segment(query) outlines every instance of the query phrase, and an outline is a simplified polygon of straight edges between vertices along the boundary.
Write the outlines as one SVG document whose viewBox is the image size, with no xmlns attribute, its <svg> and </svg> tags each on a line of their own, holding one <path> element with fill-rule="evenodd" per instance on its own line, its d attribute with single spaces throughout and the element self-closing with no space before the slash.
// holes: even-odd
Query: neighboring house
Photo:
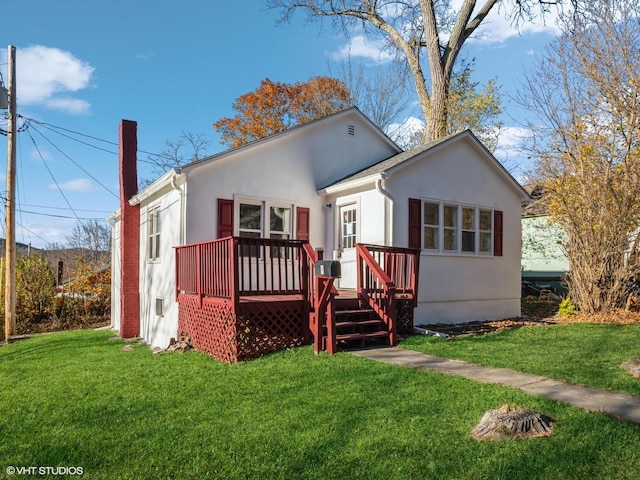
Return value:
<svg viewBox="0 0 640 480">
<path fill-rule="evenodd" d="M 243 256 L 229 281 L 233 283 L 244 272 L 260 274 L 270 261 L 296 262 L 303 256 L 302 249 L 289 253 L 257 239 L 298 240 L 324 252 L 324 258 L 341 261 L 341 276 L 336 283 L 339 290 L 361 290 L 362 275 L 356 273 L 361 260 L 358 243 L 413 248 L 420 262 L 413 323 L 462 322 L 520 316 L 521 203 L 529 196 L 469 130 L 404 152 L 355 107 L 341 112 L 170 171 L 141 192 L 136 192 L 135 145 L 125 139 L 135 134 L 135 123 L 121 125 L 121 209 L 112 215 L 113 253 L 112 326 L 124 336 L 139 335 L 153 346 L 163 347 L 204 310 L 233 315 L 213 301 L 216 294 L 239 303 L 235 293 L 217 293 L 216 282 L 224 283 L 225 270 L 203 279 L 202 270 L 211 267 L 200 263 L 190 270 L 176 263 L 176 251 L 182 263 L 189 252 L 203 252 L 223 243 L 210 243 L 217 238 L 239 237 L 234 245 Z M 397 269 L 396 257 L 385 256 L 380 270 Z M 189 293 L 198 293 L 193 302 L 186 302 Z M 264 291 L 275 292 L 268 284 Z"/>
<path fill-rule="evenodd" d="M 566 230 L 557 223 L 553 221 L 547 210 L 541 190 L 537 187 L 532 189 L 531 194 L 533 201 L 525 206 L 522 213 L 522 261 L 521 265 L 523 282 L 530 282 L 545 288 L 550 287 L 557 293 L 562 293 L 565 289 L 561 280 L 569 269 L 568 261 L 562 245 L 568 240 Z"/>
</svg>

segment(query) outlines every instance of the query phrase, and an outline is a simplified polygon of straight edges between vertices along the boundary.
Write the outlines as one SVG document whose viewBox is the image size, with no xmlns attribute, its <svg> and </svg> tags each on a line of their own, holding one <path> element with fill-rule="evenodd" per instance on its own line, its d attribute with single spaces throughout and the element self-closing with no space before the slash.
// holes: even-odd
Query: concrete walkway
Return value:
<svg viewBox="0 0 640 480">
<path fill-rule="evenodd" d="M 460 376 L 472 380 L 520 389 L 528 393 L 541 396 L 591 411 L 604 413 L 631 422 L 640 424 L 640 397 L 593 388 L 574 385 L 544 377 L 503 368 L 484 367 L 458 360 L 453 360 L 395 347 L 382 347 L 349 351 L 355 355 L 387 363 L 413 368 L 438 372 Z"/>
</svg>

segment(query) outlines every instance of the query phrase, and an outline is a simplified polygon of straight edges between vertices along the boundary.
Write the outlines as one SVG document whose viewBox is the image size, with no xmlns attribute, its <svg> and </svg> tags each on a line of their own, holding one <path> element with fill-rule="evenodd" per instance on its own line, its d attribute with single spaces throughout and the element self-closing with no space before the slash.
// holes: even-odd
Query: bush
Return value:
<svg viewBox="0 0 640 480">
<path fill-rule="evenodd" d="M 566 317 L 578 314 L 578 310 L 569 297 L 566 297 L 560 302 L 557 313 L 559 316 Z"/>
</svg>

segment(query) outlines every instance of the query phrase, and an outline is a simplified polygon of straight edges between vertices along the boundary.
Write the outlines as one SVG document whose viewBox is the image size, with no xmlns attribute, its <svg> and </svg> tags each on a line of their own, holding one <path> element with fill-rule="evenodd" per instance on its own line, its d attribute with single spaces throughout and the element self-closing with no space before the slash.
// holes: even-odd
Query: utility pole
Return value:
<svg viewBox="0 0 640 480">
<path fill-rule="evenodd" d="M 15 222 L 15 194 L 16 172 L 16 143 L 15 139 L 16 129 L 16 87 L 15 83 L 16 67 L 16 54 L 15 47 L 9 45 L 8 50 L 8 130 L 7 137 L 8 141 L 7 177 L 6 207 L 5 272 L 5 341 L 8 345 L 10 335 L 15 335 L 16 327 L 15 311 L 16 297 L 15 289 L 16 267 Z"/>
</svg>

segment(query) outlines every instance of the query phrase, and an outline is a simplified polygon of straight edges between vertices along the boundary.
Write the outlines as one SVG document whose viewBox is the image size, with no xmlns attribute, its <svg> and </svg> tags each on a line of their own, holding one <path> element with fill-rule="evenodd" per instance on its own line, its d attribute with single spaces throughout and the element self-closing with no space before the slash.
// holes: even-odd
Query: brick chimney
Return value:
<svg viewBox="0 0 640 480">
<path fill-rule="evenodd" d="M 140 330 L 139 262 L 140 236 L 140 205 L 131 206 L 128 201 L 138 192 L 137 175 L 137 122 L 122 119 L 120 125 L 119 134 L 120 138 L 119 159 L 120 201 L 121 224 L 120 239 L 121 270 L 120 275 L 120 337 L 125 338 L 138 337 Z"/>
</svg>

